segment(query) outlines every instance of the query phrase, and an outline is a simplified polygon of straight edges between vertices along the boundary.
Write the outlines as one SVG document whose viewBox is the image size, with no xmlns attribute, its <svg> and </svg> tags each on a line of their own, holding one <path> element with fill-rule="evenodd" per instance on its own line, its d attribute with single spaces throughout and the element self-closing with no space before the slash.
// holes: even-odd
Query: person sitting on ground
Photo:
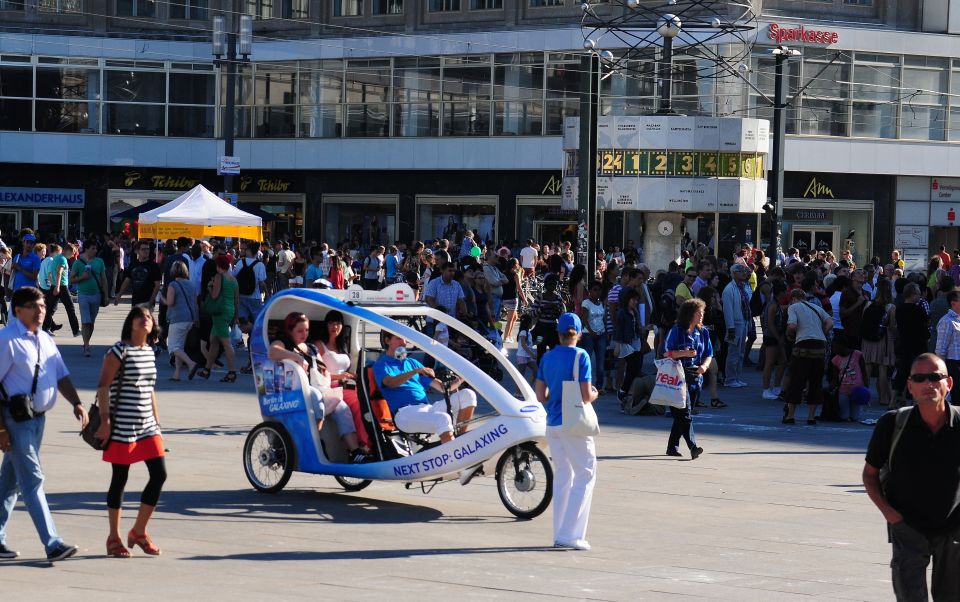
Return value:
<svg viewBox="0 0 960 602">
<path fill-rule="evenodd" d="M 381 343 L 386 351 L 373 365 L 376 384 L 386 400 L 393 415 L 395 424 L 400 430 L 411 433 L 426 433 L 439 435 L 441 442 L 447 443 L 454 438 L 454 426 L 444 399 L 431 404 L 427 399 L 427 388 L 431 387 L 439 392 L 443 392 L 443 385 L 435 377 L 434 371 L 415 359 L 406 356 L 407 343 L 403 337 L 384 331 L 381 335 Z M 449 386 L 451 411 L 456 417 L 456 423 L 460 426 L 456 434 L 463 434 L 467 429 L 464 424 L 472 418 L 477 402 L 476 394 L 470 390 L 457 390 L 464 381 L 458 376 Z"/>
<path fill-rule="evenodd" d="M 307 340 L 309 333 L 309 320 L 305 314 L 292 311 L 284 320 L 281 338 L 272 342 L 267 356 L 270 360 L 276 362 L 290 360 L 300 365 L 309 375 L 310 390 L 304 392 L 306 401 L 313 405 L 318 430 L 322 430 L 324 417 L 331 414 L 341 437 L 349 450 L 351 462 L 358 463 L 366 460 L 366 453 L 361 449 L 352 412 L 341 396 L 336 396 L 331 386 L 331 376 L 321 357 L 319 349 Z"/>
</svg>

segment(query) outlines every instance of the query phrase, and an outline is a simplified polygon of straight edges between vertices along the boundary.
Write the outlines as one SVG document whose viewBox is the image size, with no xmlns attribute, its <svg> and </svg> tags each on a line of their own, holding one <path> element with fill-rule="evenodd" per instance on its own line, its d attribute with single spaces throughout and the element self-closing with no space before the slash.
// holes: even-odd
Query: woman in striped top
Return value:
<svg viewBox="0 0 960 602">
<path fill-rule="evenodd" d="M 112 464 L 112 478 L 107 497 L 108 515 L 110 532 L 107 542 L 107 555 L 122 558 L 130 557 L 130 553 L 120 540 L 120 523 L 123 492 L 131 463 L 145 462 L 150 477 L 141 497 L 140 508 L 134 525 L 127 535 L 127 547 L 139 546 L 147 555 L 159 555 L 161 551 L 146 533 L 147 523 L 155 509 L 166 474 L 163 445 L 157 414 L 157 401 L 154 389 L 157 376 L 155 357 L 152 347 L 157 341 L 159 330 L 156 322 L 149 309 L 143 306 L 134 306 L 124 322 L 120 341 L 110 348 L 105 357 L 98 385 L 98 400 L 109 399 L 109 404 L 100 403 L 101 427 L 95 436 L 110 442 L 103 453 L 103 460 Z"/>
</svg>

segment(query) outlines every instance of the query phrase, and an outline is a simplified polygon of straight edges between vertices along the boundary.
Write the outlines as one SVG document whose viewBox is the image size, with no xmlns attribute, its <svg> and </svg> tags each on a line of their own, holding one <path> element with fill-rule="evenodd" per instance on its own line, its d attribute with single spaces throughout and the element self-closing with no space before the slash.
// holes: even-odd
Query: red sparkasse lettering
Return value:
<svg viewBox="0 0 960 602">
<path fill-rule="evenodd" d="M 768 38 L 778 43 L 797 41 L 827 45 L 834 44 L 839 41 L 839 33 L 827 30 L 818 30 L 808 29 L 802 25 L 795 27 L 783 27 L 776 23 L 770 23 L 768 30 Z"/>
</svg>

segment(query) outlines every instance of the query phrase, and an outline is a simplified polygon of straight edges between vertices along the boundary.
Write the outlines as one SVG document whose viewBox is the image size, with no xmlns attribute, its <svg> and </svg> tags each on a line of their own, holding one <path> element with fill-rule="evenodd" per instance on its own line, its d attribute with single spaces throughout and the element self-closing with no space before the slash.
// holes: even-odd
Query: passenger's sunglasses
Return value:
<svg viewBox="0 0 960 602">
<path fill-rule="evenodd" d="M 909 376 L 909 380 L 915 383 L 922 383 L 926 381 L 937 383 L 950 377 L 948 375 L 939 373 L 916 373 Z"/>
</svg>

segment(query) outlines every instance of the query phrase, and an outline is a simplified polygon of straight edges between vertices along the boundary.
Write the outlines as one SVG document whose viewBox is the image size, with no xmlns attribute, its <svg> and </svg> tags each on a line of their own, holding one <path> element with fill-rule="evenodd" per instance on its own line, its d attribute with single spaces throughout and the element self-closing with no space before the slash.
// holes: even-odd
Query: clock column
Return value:
<svg viewBox="0 0 960 602">
<path fill-rule="evenodd" d="M 681 213 L 671 213 L 646 212 L 644 216 L 644 229 L 643 240 L 644 262 L 651 268 L 651 273 L 656 274 L 657 270 L 666 270 L 670 262 L 679 257 L 681 241 Z M 661 222 L 666 222 L 672 225 L 672 232 L 663 234 L 670 227 L 661 227 Z M 626 238 L 635 238 L 638 233 L 627 233 Z"/>
</svg>

